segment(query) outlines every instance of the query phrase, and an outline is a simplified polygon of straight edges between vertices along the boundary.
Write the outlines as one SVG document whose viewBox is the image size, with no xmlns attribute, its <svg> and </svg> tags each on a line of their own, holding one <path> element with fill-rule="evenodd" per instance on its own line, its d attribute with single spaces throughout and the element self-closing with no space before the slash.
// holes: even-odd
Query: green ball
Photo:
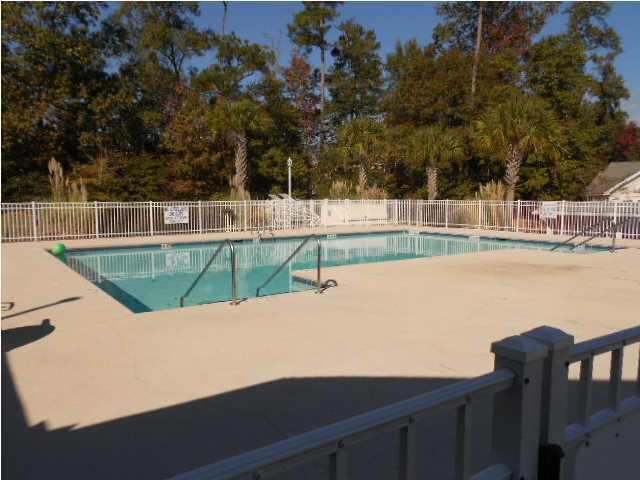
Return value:
<svg viewBox="0 0 640 480">
<path fill-rule="evenodd" d="M 66 250 L 66 246 L 61 243 L 57 243 L 59 244 L 56 244 L 52 247 L 51 252 L 56 256 L 60 256 L 64 254 Z"/>
</svg>

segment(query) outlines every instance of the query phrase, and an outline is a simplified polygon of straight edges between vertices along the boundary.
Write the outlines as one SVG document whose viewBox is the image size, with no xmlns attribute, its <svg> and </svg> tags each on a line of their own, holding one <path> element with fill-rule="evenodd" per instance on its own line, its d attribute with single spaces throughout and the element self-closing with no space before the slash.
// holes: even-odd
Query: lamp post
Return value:
<svg viewBox="0 0 640 480">
<path fill-rule="evenodd" d="M 288 173 L 288 194 L 291 199 L 292 197 L 292 170 L 291 172 L 292 164 L 292 160 L 290 156 L 287 161 Z"/>
</svg>

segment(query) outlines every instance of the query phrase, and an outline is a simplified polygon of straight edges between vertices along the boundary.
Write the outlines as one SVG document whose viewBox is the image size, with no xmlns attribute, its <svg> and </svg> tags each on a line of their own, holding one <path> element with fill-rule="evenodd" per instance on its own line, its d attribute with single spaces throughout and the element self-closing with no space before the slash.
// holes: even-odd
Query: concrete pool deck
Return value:
<svg viewBox="0 0 640 480">
<path fill-rule="evenodd" d="M 622 240 L 617 245 L 629 247 L 612 254 L 606 252 L 583 255 L 555 252 L 514 250 L 339 267 L 323 270 L 323 279 L 334 278 L 339 285 L 320 295 L 310 292 L 251 299 L 238 306 L 218 304 L 139 314 L 130 311 L 45 251 L 53 242 L 2 244 L 2 302 L 13 302 L 12 310 L 3 312 L 3 425 L 8 406 L 18 410 L 2 433 L 50 451 L 39 453 L 40 466 L 19 463 L 15 468 L 35 478 L 39 468 L 67 467 L 67 472 L 90 476 L 95 461 L 113 462 L 119 458 L 134 465 L 130 478 L 167 476 L 334 421 L 386 403 L 492 370 L 491 342 L 545 324 L 566 330 L 580 341 L 639 324 L 640 315 L 640 241 Z M 196 241 L 247 237 L 247 233 L 121 239 L 64 241 L 71 248 Z M 550 240 L 554 237 L 475 230 L 450 229 L 448 233 Z M 631 381 L 637 372 L 637 348 L 633 348 L 625 363 L 624 378 Z M 121 451 L 117 445 L 138 434 L 147 449 Z M 596 360 L 594 378 L 608 378 L 608 358 Z M 382 226 L 348 230 L 380 231 Z M 158 458 L 169 449 L 176 458 Z M 321 232 L 340 233 L 347 230 L 332 228 Z M 197 445 L 183 445 L 198 437 Z M 64 449 L 76 449 L 68 458 Z M 158 457 L 151 469 L 149 460 Z M 418 229 L 441 232 L 445 229 Z"/>
</svg>

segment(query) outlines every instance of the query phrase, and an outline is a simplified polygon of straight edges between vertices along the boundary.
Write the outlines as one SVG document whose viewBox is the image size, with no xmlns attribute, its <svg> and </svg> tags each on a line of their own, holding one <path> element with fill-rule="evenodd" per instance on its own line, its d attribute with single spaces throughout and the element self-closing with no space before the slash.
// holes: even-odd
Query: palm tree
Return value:
<svg viewBox="0 0 640 480">
<path fill-rule="evenodd" d="M 235 174 L 231 184 L 239 192 L 248 192 L 249 174 L 249 164 L 247 151 L 248 141 L 248 132 L 253 131 L 258 131 L 266 128 L 271 120 L 260 104 L 248 98 L 234 101 L 230 101 L 224 98 L 219 98 L 216 103 L 211 115 L 211 122 L 215 131 L 222 133 L 234 143 L 234 160 Z"/>
<path fill-rule="evenodd" d="M 498 153 L 504 157 L 506 165 L 504 180 L 507 187 L 506 201 L 513 201 L 523 160 L 531 153 L 558 158 L 562 150 L 561 144 L 563 139 L 561 128 L 551 111 L 539 100 L 533 97 L 523 95 L 514 98 L 489 110 L 478 120 L 473 123 L 473 136 L 478 147 L 492 153 Z"/>
<path fill-rule="evenodd" d="M 358 190 L 363 191 L 368 187 L 368 171 L 372 161 L 381 146 L 383 133 L 383 125 L 371 118 L 359 118 L 343 124 L 338 134 L 338 140 L 345 153 L 348 158 L 357 162 L 358 168 Z"/>
<path fill-rule="evenodd" d="M 464 156 L 464 150 L 462 144 L 456 136 L 449 130 L 439 125 L 431 125 L 433 126 L 420 127 L 411 134 L 409 140 L 409 156 L 422 168 L 426 168 L 427 179 L 428 199 L 433 200 L 438 197 L 438 177 L 439 169 L 449 162 L 457 160 Z"/>
</svg>

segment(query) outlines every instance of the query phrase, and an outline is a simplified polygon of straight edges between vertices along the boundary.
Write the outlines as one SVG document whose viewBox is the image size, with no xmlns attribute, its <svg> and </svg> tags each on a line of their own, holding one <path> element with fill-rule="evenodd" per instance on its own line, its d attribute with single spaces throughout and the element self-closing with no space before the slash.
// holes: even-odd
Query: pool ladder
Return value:
<svg viewBox="0 0 640 480">
<path fill-rule="evenodd" d="M 229 239 L 225 239 L 218 247 L 209 259 L 203 269 L 184 294 L 180 298 L 180 307 L 184 307 L 184 300 L 191 292 L 206 272 L 225 246 L 229 247 L 231 255 L 231 269 L 232 305 L 236 305 L 240 303 L 237 296 L 237 281 L 236 262 L 235 249 L 233 244 Z"/>
<path fill-rule="evenodd" d="M 619 222 L 614 222 L 610 228 L 603 228 L 604 224 L 610 219 L 604 219 L 597 223 L 586 227 L 579 233 L 574 235 L 568 239 L 554 246 L 551 250 L 551 252 L 562 246 L 567 245 L 571 245 L 571 250 L 586 244 L 598 236 L 608 233 L 612 233 L 612 243 L 610 249 L 611 254 L 615 252 L 616 236 L 619 229 L 628 223 L 633 220 L 639 220 L 635 217 L 631 217 Z M 575 244 L 568 243 L 581 236 L 587 236 L 588 232 L 590 235 L 587 239 Z M 593 229 L 600 227 L 600 231 L 593 235 Z"/>
<path fill-rule="evenodd" d="M 265 282 L 256 289 L 256 297 L 260 297 L 260 291 L 268 285 L 282 270 L 287 264 L 289 264 L 296 255 L 310 240 L 315 239 L 317 243 L 317 258 L 316 275 L 317 273 L 316 285 L 317 293 L 322 293 L 321 272 L 321 264 L 322 252 L 320 239 L 315 235 L 311 235 L 304 239 L 300 244 L 275 271 Z"/>
</svg>

